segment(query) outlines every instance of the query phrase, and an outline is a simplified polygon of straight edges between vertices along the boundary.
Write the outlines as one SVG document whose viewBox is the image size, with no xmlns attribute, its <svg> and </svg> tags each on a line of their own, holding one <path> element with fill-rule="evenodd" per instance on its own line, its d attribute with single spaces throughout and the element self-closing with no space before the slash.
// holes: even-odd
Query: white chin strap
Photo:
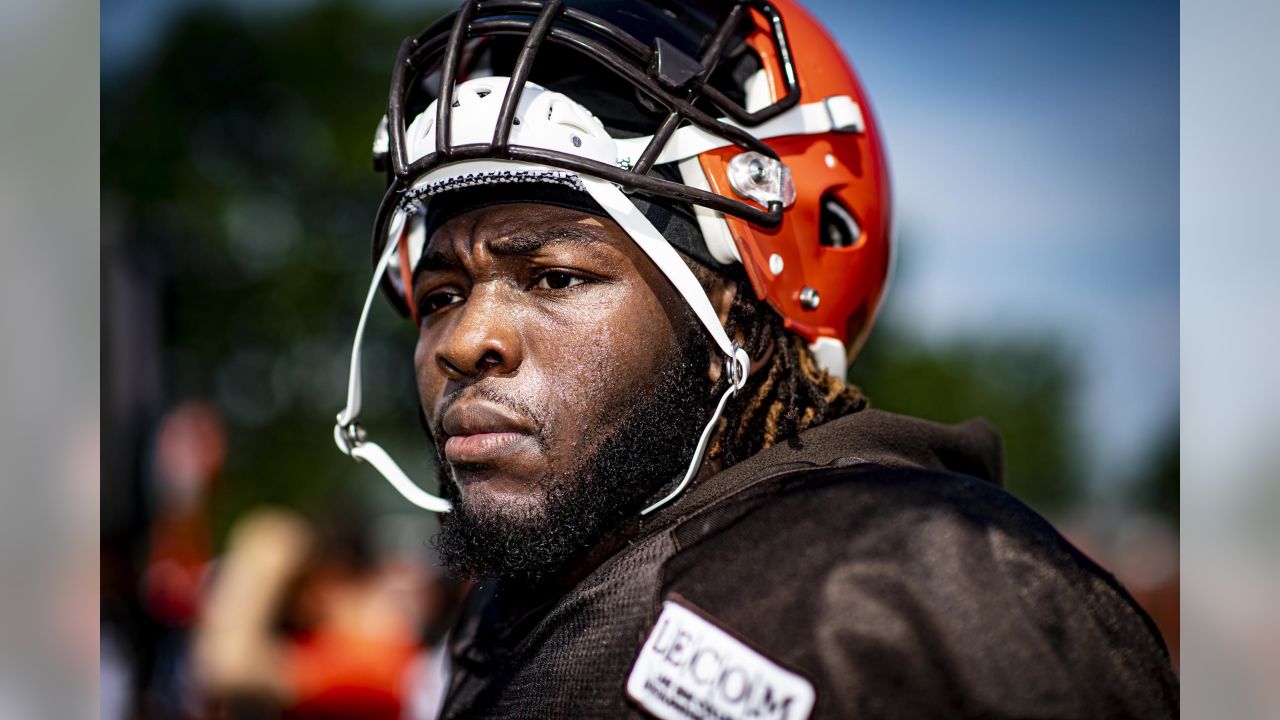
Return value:
<svg viewBox="0 0 1280 720">
<path fill-rule="evenodd" d="M 642 516 L 651 513 L 676 498 L 697 474 L 711 436 L 730 397 L 745 385 L 751 361 L 746 351 L 730 340 L 703 288 L 680 256 L 618 187 L 608 182 L 582 175 L 582 181 L 588 193 L 631 237 L 668 279 L 688 304 L 721 351 L 729 384 L 703 430 L 683 478 L 669 493 L 641 511 Z M 383 448 L 368 439 L 363 429 L 356 421 L 361 409 L 361 351 L 367 320 L 382 278 L 392 258 L 398 251 L 400 243 L 388 241 L 375 269 L 356 330 L 352 350 L 346 407 L 338 414 L 334 432 L 335 443 L 342 452 L 359 461 L 367 461 L 380 473 L 412 504 L 430 511 L 444 513 L 453 509 L 449 501 L 423 490 L 411 480 Z"/>
</svg>

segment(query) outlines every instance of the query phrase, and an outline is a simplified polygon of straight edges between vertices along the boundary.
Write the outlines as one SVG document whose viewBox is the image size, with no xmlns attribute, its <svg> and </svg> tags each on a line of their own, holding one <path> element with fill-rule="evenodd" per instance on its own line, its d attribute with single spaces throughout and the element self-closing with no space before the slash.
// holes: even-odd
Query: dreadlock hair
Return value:
<svg viewBox="0 0 1280 720">
<path fill-rule="evenodd" d="M 860 389 L 820 368 L 805 339 L 784 329 L 782 317 L 764 301 L 756 298 L 748 280 L 740 270 L 721 271 L 719 283 L 726 277 L 739 283 L 727 317 L 726 329 L 730 337 L 736 338 L 755 363 L 773 350 L 765 365 L 753 373 L 746 386 L 727 406 L 721 420 L 717 439 L 708 452 L 708 458 L 718 460 L 725 468 L 828 420 L 863 410 L 870 404 Z M 705 288 L 713 284 L 716 273 L 698 263 L 689 263 Z"/>
</svg>

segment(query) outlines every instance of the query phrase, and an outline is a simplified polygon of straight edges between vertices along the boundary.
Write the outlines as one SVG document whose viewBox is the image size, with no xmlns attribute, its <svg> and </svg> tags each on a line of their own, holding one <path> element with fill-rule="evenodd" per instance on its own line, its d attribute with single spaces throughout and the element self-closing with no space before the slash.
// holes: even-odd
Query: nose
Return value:
<svg viewBox="0 0 1280 720">
<path fill-rule="evenodd" d="M 522 360 L 522 343 L 511 304 L 503 301 L 503 289 L 494 283 L 484 283 L 474 286 L 464 303 L 454 312 L 454 322 L 446 328 L 435 353 L 437 366 L 452 380 L 475 379 L 489 374 L 500 375 L 514 372 Z"/>
</svg>

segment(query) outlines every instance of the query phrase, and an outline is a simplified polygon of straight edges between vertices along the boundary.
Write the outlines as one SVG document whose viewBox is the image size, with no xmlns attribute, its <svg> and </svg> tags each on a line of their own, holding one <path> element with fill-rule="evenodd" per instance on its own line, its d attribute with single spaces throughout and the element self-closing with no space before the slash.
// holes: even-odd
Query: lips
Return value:
<svg viewBox="0 0 1280 720">
<path fill-rule="evenodd" d="M 447 438 L 444 444 L 445 459 L 452 464 L 484 464 L 536 447 L 532 423 L 525 417 L 503 406 L 485 401 L 459 401 L 450 407 L 442 418 L 441 429 Z"/>
</svg>

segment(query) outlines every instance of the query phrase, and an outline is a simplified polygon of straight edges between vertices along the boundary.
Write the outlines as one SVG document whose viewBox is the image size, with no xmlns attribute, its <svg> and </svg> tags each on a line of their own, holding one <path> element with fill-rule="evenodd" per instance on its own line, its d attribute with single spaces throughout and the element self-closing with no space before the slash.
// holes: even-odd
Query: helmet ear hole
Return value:
<svg viewBox="0 0 1280 720">
<path fill-rule="evenodd" d="M 835 197 L 828 195 L 822 201 L 820 212 L 820 245 L 828 247 L 843 248 L 851 247 L 857 244 L 862 234 L 861 227 L 850 211 Z"/>
</svg>

